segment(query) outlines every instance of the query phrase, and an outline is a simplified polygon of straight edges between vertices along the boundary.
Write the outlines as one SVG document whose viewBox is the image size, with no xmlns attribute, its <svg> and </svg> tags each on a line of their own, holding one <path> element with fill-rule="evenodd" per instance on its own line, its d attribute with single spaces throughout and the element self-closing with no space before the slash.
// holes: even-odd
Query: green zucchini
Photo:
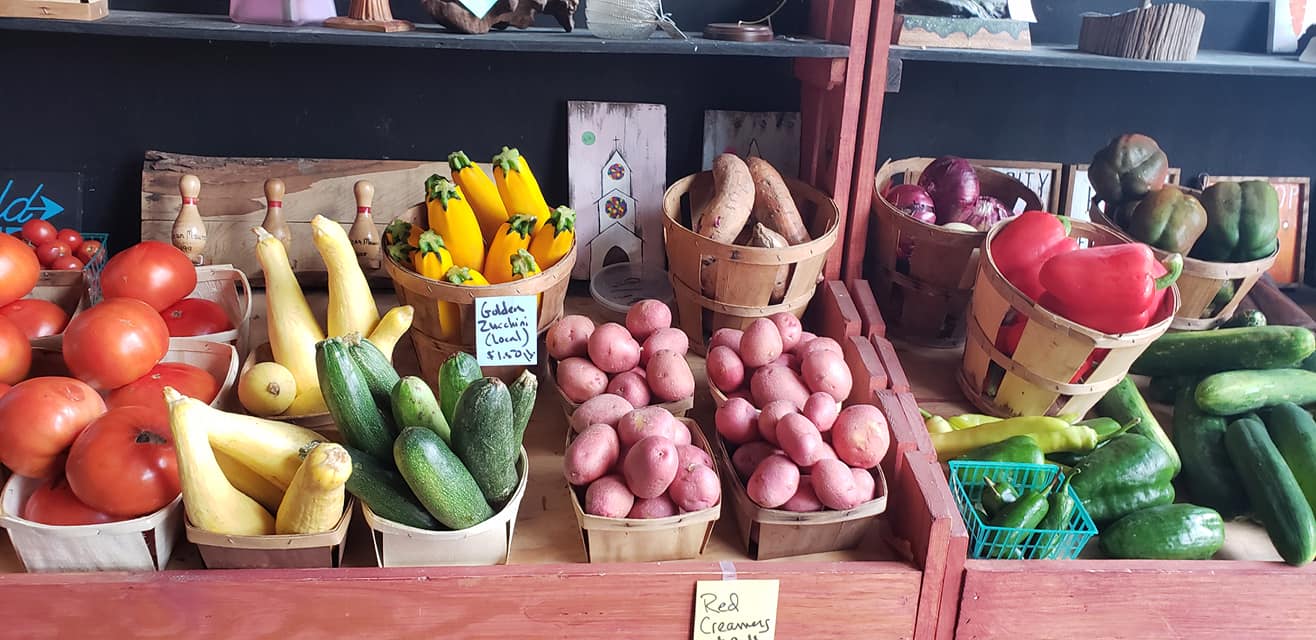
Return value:
<svg viewBox="0 0 1316 640">
<path fill-rule="evenodd" d="M 470 471 L 485 497 L 492 504 L 501 504 L 513 494 L 519 479 L 515 468 L 520 448 L 515 438 L 514 415 L 511 397 L 507 386 L 497 378 L 487 377 L 471 382 L 458 400 L 452 425 L 452 449 Z"/>
<path fill-rule="evenodd" d="M 522 371 L 520 375 L 509 387 L 513 410 L 513 422 L 514 438 L 518 448 L 523 441 L 524 435 L 534 408 L 537 396 L 538 380 L 536 376 L 527 369 Z"/>
<path fill-rule="evenodd" d="M 494 511 L 485 500 L 478 485 L 470 472 L 436 433 L 421 427 L 406 427 L 398 437 L 394 447 L 394 459 L 400 474 L 428 512 L 444 525 L 454 530 L 466 529 L 486 521 L 494 515 Z"/>
<path fill-rule="evenodd" d="M 438 395 L 443 415 L 448 424 L 455 424 L 454 416 L 457 403 L 466 387 L 473 381 L 482 378 L 483 374 L 474 356 L 465 352 L 457 352 L 450 357 L 441 365 L 438 380 Z"/>
<path fill-rule="evenodd" d="M 1304 409 L 1292 403 L 1285 403 L 1272 408 L 1264 420 L 1270 436 L 1291 471 L 1314 513 L 1316 513 L 1316 420 Z"/>
<path fill-rule="evenodd" d="M 1182 478 L 1194 502 L 1215 509 L 1227 518 L 1244 513 L 1248 508 L 1247 496 L 1229 458 L 1224 441 L 1228 418 L 1203 413 L 1197 406 L 1192 387 L 1182 389 L 1174 408 L 1172 434 L 1183 463 Z"/>
<path fill-rule="evenodd" d="M 1158 376 L 1150 379 L 1147 389 L 1146 397 L 1153 401 L 1165 404 L 1172 405 L 1176 402 L 1181 391 L 1185 388 L 1194 389 L 1201 378 L 1197 376 Z"/>
<path fill-rule="evenodd" d="M 1316 554 L 1316 518 L 1296 479 L 1260 420 L 1254 416 L 1246 416 L 1231 423 L 1227 428 L 1225 440 L 1229 455 L 1251 502 L 1255 514 L 1265 527 L 1273 545 L 1285 562 L 1295 566 L 1309 563 Z"/>
<path fill-rule="evenodd" d="M 349 354 L 366 383 L 377 405 L 382 409 L 387 409 L 390 405 L 390 394 L 400 377 L 386 356 L 373 343 L 363 338 L 357 333 L 352 333 L 343 339 Z"/>
<path fill-rule="evenodd" d="M 1290 366 L 1316 352 L 1316 339 L 1311 330 L 1300 327 L 1278 326 L 1261 326 L 1189 332 L 1168 333 L 1157 339 L 1132 365 L 1130 373 L 1154 376 L 1203 374 L 1246 369 L 1267 369 Z"/>
<path fill-rule="evenodd" d="M 1181 461 L 1179 455 L 1169 437 L 1165 432 L 1152 412 L 1131 378 L 1126 375 L 1123 380 L 1107 392 L 1097 404 L 1095 408 L 1099 415 L 1112 418 L 1122 425 L 1138 420 L 1129 431 L 1149 438 L 1163 449 L 1171 459 L 1174 475 L 1181 469 Z"/>
<path fill-rule="evenodd" d="M 417 426 L 429 429 L 441 437 L 445 443 L 451 444 L 451 430 L 441 411 L 439 404 L 432 390 L 420 377 L 407 376 L 399 379 L 390 394 L 390 402 L 395 422 L 401 427 Z"/>
<path fill-rule="evenodd" d="M 1316 372 L 1299 369 L 1272 369 L 1230 371 L 1211 375 L 1202 380 L 1196 388 L 1195 395 L 1198 406 L 1206 412 L 1222 416 L 1232 416 L 1287 402 L 1303 405 L 1316 402 Z"/>
<path fill-rule="evenodd" d="M 420 503 L 402 476 L 390 465 L 386 465 L 370 454 L 345 446 L 352 460 L 353 469 L 346 484 L 346 490 L 365 504 L 377 515 L 385 519 L 405 525 L 423 529 L 436 530 L 444 527 Z"/>
<path fill-rule="evenodd" d="M 391 458 L 394 434 L 391 417 L 379 410 L 363 376 L 349 355 L 347 346 L 341 339 L 331 338 L 316 344 L 317 372 L 322 392 L 327 408 L 348 444 L 382 460 Z"/>
<path fill-rule="evenodd" d="M 1258 309 L 1247 309 L 1236 313 L 1222 324 L 1220 328 L 1232 328 L 1255 327 L 1267 326 L 1268 322 L 1266 316 Z"/>
<path fill-rule="evenodd" d="M 1211 558 L 1224 545 L 1225 535 L 1223 518 L 1214 510 L 1189 504 L 1169 504 L 1144 509 L 1130 514 L 1101 530 L 1100 545 L 1104 553 L 1111 558 L 1175 560 L 1202 560 Z"/>
</svg>

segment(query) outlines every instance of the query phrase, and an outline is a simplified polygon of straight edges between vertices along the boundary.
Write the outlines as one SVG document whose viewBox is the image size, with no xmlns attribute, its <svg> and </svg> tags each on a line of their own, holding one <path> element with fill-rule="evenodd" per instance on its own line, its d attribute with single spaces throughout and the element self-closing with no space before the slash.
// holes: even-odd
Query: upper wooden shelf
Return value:
<svg viewBox="0 0 1316 640">
<path fill-rule="evenodd" d="M 892 46 L 889 51 L 892 58 L 902 60 L 1037 67 L 1072 68 L 1125 71 L 1292 77 L 1316 77 L 1316 65 L 1298 62 L 1295 55 L 1274 55 L 1221 51 L 1200 51 L 1194 61 L 1174 62 L 1135 60 L 1084 53 L 1071 46 L 1049 45 L 1034 45 L 1030 51 L 1005 51 L 919 48 L 903 46 Z"/>
<path fill-rule="evenodd" d="M 417 24 L 415 32 L 375 33 L 316 27 L 283 27 L 232 23 L 227 16 L 113 10 L 107 18 L 89 22 L 12 18 L 0 18 L 0 30 L 72 33 L 93 35 L 292 44 L 312 44 L 490 51 L 533 51 L 537 53 L 598 54 L 710 55 L 783 58 L 848 58 L 850 47 L 813 38 L 780 36 L 771 42 L 734 42 L 705 39 L 699 33 L 688 33 L 689 40 L 672 39 L 661 33 L 642 41 L 605 40 L 594 37 L 582 29 L 567 33 L 551 28 L 514 29 L 478 35 L 451 33 L 434 24 Z"/>
</svg>

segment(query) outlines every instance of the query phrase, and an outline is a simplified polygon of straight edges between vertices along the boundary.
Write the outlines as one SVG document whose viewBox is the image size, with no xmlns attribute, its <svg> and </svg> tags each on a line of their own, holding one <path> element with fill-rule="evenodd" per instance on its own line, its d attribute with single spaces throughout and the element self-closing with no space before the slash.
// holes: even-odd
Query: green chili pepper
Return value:
<svg viewBox="0 0 1316 640">
<path fill-rule="evenodd" d="M 1032 464 L 1045 464 L 1045 456 L 1035 439 L 1028 435 L 1012 436 L 1002 441 L 981 447 L 961 456 L 956 459 L 965 460 L 1015 463 Z"/>
<path fill-rule="evenodd" d="M 1038 529 L 1062 532 L 1069 530 L 1069 523 L 1077 509 L 1075 501 L 1069 491 L 1072 475 L 1069 475 L 1051 494 L 1048 500 L 1048 510 L 1046 515 L 1038 525 Z M 1040 534 L 1037 544 L 1037 552 L 1033 557 L 1039 559 L 1052 559 L 1058 557 L 1060 550 L 1059 544 L 1064 537 L 1062 533 Z"/>
<path fill-rule="evenodd" d="M 944 433 L 953 431 L 951 424 L 944 418 L 940 417 L 920 408 L 919 411 L 925 421 L 925 426 L 929 434 L 934 433 Z"/>
<path fill-rule="evenodd" d="M 980 501 L 989 518 L 993 517 L 1001 511 L 1003 507 L 1016 501 L 1019 497 L 1019 491 L 1007 480 L 995 481 L 985 476 L 986 487 L 983 491 Z"/>
<path fill-rule="evenodd" d="M 1025 493 L 1017 500 L 1007 505 L 991 519 L 990 526 L 1009 529 L 995 534 L 996 544 L 988 552 L 989 558 L 1009 558 L 1022 557 L 1020 545 L 1026 541 L 1031 532 L 1045 517 L 1049 509 L 1048 499 L 1044 492 L 1030 491 Z"/>
</svg>

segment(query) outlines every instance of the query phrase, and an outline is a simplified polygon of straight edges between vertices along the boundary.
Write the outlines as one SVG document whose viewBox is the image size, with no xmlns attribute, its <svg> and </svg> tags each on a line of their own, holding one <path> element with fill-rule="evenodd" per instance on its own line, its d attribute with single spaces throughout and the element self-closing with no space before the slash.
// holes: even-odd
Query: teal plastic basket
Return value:
<svg viewBox="0 0 1316 640">
<path fill-rule="evenodd" d="M 1098 531 L 1081 501 L 1071 487 L 1066 489 L 1078 507 L 1064 530 L 1015 529 L 988 525 L 974 506 L 979 500 L 986 487 L 985 478 L 990 477 L 993 482 L 1008 481 L 1021 492 L 1032 490 L 1044 490 L 1060 472 L 1058 466 L 978 461 L 950 461 L 951 491 L 969 532 L 971 557 L 979 559 L 1074 559 Z M 1065 481 L 1062 473 L 1059 482 Z"/>
</svg>

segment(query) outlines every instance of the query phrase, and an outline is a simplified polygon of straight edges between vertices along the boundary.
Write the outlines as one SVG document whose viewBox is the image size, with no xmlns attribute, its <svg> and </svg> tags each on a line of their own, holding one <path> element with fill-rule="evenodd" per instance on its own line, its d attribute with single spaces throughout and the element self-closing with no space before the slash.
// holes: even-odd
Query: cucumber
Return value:
<svg viewBox="0 0 1316 640">
<path fill-rule="evenodd" d="M 1129 432 L 1145 436 L 1160 446 L 1167 454 L 1171 460 L 1175 476 L 1180 471 L 1182 464 L 1174 445 L 1153 414 L 1131 378 L 1126 375 L 1123 380 L 1107 392 L 1094 408 L 1100 416 L 1112 418 L 1123 425 L 1138 420 Z"/>
<path fill-rule="evenodd" d="M 1168 333 L 1157 339 L 1132 365 L 1130 373 L 1154 376 L 1204 374 L 1245 369 L 1267 369 L 1290 366 L 1316 352 L 1316 339 L 1311 330 L 1300 327 L 1278 326 L 1263 326 L 1188 332 Z"/>
<path fill-rule="evenodd" d="M 1316 554 L 1316 518 L 1296 479 L 1268 434 L 1265 426 L 1256 416 L 1246 416 L 1231 423 L 1227 428 L 1225 438 L 1228 453 L 1250 499 L 1255 514 L 1265 527 L 1273 545 L 1285 562 L 1295 566 L 1309 563 Z"/>
<path fill-rule="evenodd" d="M 1287 402 L 1303 405 L 1316 402 L 1316 372 L 1299 369 L 1271 369 L 1250 371 L 1244 370 L 1219 373 L 1208 376 L 1197 385 L 1195 396 L 1198 406 L 1206 412 L 1222 416 L 1232 416 Z"/>
<path fill-rule="evenodd" d="M 1150 379 L 1147 390 L 1146 397 L 1153 401 L 1165 404 L 1173 405 L 1184 388 L 1194 389 L 1201 378 L 1195 376 L 1160 376 Z"/>
<path fill-rule="evenodd" d="M 525 431 L 534 408 L 537 396 L 538 380 L 536 376 L 527 369 L 509 386 L 513 409 L 513 427 L 515 441 L 518 447 L 523 441 Z"/>
<path fill-rule="evenodd" d="M 1316 372 L 1316 352 L 1304 359 L 1293 366 L 1295 368 Z"/>
<path fill-rule="evenodd" d="M 466 529 L 486 521 L 494 515 L 494 511 L 485 500 L 478 485 L 470 472 L 436 433 L 421 427 L 406 427 L 398 437 L 393 449 L 395 462 L 401 475 L 428 512 L 444 525 L 454 530 Z"/>
<path fill-rule="evenodd" d="M 1249 309 L 1238 312 L 1232 317 L 1225 321 L 1220 328 L 1234 328 L 1267 326 L 1268 322 L 1266 316 L 1258 309 Z"/>
<path fill-rule="evenodd" d="M 387 358 L 374 344 L 354 333 L 343 339 L 348 348 L 348 352 L 366 382 L 377 405 L 382 409 L 387 409 L 390 405 L 390 393 L 399 380 L 399 375 Z"/>
<path fill-rule="evenodd" d="M 454 424 L 454 414 L 457 403 L 462 393 L 472 381 L 482 378 L 483 374 L 474 356 L 464 352 L 457 352 L 449 358 L 441 365 L 438 382 L 438 394 L 442 412 L 446 420 L 450 425 Z"/>
<path fill-rule="evenodd" d="M 1229 458 L 1224 441 L 1228 419 L 1202 412 L 1197 406 L 1192 386 L 1181 390 L 1174 408 L 1173 423 L 1173 440 L 1183 462 L 1182 478 L 1193 500 L 1202 505 L 1215 509 L 1225 517 L 1232 517 L 1245 512 L 1248 506 L 1246 494 Z"/>
<path fill-rule="evenodd" d="M 353 469 L 346 484 L 346 490 L 367 505 L 378 516 L 405 525 L 428 530 L 437 530 L 444 527 L 420 503 L 404 479 L 396 470 L 364 452 L 345 446 L 351 458 Z"/>
<path fill-rule="evenodd" d="M 408 376 L 399 379 L 389 396 L 395 422 L 402 428 L 413 426 L 423 427 L 433 431 L 443 439 L 445 443 L 451 445 L 451 429 L 441 411 L 439 404 L 432 390 L 420 377 Z"/>
<path fill-rule="evenodd" d="M 391 459 L 394 434 L 391 418 L 379 410 L 363 376 L 350 357 L 347 346 L 341 339 L 331 338 L 316 344 L 317 373 L 324 399 L 329 411 L 349 445 L 382 460 Z"/>
<path fill-rule="evenodd" d="M 1271 409 L 1265 420 L 1266 427 L 1276 447 L 1291 471 L 1314 513 L 1316 513 L 1316 422 L 1310 413 L 1295 404 L 1285 403 Z"/>
<path fill-rule="evenodd" d="M 1104 553 L 1111 558 L 1177 560 L 1202 560 L 1211 558 L 1224 544 L 1225 536 L 1223 518 L 1212 509 L 1189 504 L 1169 504 L 1144 509 L 1127 515 L 1101 531 L 1099 542 Z"/>
<path fill-rule="evenodd" d="M 513 405 L 507 386 L 498 378 L 486 377 L 472 382 L 462 394 L 457 404 L 452 427 L 452 449 L 466 466 L 490 504 L 501 504 L 511 496 L 519 480 L 515 466 L 520 451 L 515 436 Z"/>
</svg>

